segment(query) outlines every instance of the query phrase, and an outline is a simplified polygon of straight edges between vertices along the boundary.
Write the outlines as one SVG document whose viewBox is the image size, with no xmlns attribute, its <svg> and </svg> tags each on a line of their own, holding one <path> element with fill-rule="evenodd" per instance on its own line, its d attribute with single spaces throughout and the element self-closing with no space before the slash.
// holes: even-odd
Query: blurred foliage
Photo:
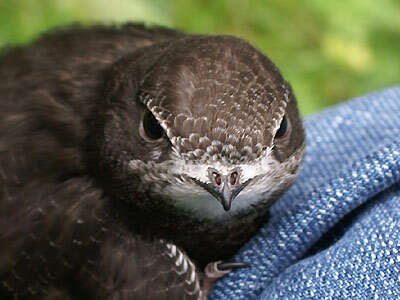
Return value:
<svg viewBox="0 0 400 300">
<path fill-rule="evenodd" d="M 245 38 L 271 57 L 292 85 L 299 100 L 302 112 L 307 114 L 348 98 L 400 83 L 400 0 L 358 0 L 336 1 L 311 0 L 307 1 L 275 0 L 268 1 L 260 0 L 130 0 L 0 0 L 0 46 L 29 42 L 40 33 L 53 27 L 68 23 L 79 22 L 84 24 L 135 21 L 161 24 L 195 33 L 222 34 L 231 34 Z"/>
</svg>

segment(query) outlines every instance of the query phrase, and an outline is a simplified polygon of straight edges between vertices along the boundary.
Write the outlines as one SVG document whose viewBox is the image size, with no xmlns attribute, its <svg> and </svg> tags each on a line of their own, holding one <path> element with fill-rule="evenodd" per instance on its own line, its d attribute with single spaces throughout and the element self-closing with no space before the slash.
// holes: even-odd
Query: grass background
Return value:
<svg viewBox="0 0 400 300">
<path fill-rule="evenodd" d="M 135 21 L 160 24 L 194 33 L 231 34 L 247 39 L 269 56 L 278 65 L 285 77 L 292 85 L 299 101 L 301 112 L 308 114 L 352 97 L 400 83 L 400 0 L 357 0 L 335 1 L 313 0 L 302 1 L 280 0 L 101 0 L 0 0 L 0 47 L 7 45 L 24 43 L 28 42 L 50 28 L 73 22 L 79 22 L 84 24 Z"/>
</svg>

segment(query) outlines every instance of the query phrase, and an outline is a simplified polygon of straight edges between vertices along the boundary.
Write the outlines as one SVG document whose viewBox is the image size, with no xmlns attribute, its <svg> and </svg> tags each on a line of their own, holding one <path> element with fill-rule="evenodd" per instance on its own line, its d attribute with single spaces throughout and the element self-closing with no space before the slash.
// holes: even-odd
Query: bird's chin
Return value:
<svg viewBox="0 0 400 300">
<path fill-rule="evenodd" d="M 239 215 L 248 211 L 249 210 L 254 210 L 254 206 L 259 203 L 268 201 L 268 196 L 264 193 L 256 193 L 252 192 L 242 193 L 235 198 L 229 210 L 225 210 L 222 204 L 213 196 L 206 192 L 201 193 L 186 193 L 179 196 L 175 194 L 174 200 L 171 200 L 175 206 L 193 217 L 200 219 L 216 221 L 225 221 L 236 215 Z"/>
</svg>

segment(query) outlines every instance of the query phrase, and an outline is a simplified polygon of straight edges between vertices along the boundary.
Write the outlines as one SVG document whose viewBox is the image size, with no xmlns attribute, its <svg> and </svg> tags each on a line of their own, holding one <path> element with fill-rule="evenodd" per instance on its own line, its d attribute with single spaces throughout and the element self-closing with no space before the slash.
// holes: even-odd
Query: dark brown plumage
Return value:
<svg viewBox="0 0 400 300">
<path fill-rule="evenodd" d="M 293 93 L 272 62 L 246 42 L 230 36 L 195 36 L 161 28 L 146 28 L 140 25 L 126 25 L 122 27 L 71 28 L 50 33 L 29 46 L 6 49 L 0 59 L 0 237 L 0 287 L 6 298 L 16 294 L 22 299 L 195 299 L 201 297 L 200 280 L 202 267 L 213 261 L 227 259 L 267 220 L 269 207 L 292 183 L 299 168 L 304 150 L 304 136 Z"/>
</svg>

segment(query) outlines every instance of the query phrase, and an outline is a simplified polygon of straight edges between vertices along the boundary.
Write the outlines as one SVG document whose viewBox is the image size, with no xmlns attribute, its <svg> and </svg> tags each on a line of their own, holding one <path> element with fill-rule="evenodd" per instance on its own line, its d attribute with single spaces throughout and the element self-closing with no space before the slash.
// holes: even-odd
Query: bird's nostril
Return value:
<svg viewBox="0 0 400 300">
<path fill-rule="evenodd" d="M 237 181 L 238 175 L 239 174 L 235 171 L 236 172 L 232 172 L 230 176 L 230 183 L 231 185 L 235 185 Z"/>
<path fill-rule="evenodd" d="M 220 186 L 222 182 L 222 178 L 220 174 L 216 172 L 213 172 L 214 180 L 217 186 Z"/>
</svg>

